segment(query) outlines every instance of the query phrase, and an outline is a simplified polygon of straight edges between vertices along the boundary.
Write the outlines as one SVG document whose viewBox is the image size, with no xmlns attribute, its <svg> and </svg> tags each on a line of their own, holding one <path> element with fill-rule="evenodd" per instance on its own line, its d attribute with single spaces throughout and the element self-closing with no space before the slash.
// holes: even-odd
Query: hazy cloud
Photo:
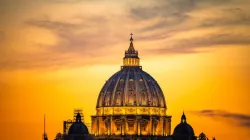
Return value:
<svg viewBox="0 0 250 140">
<path fill-rule="evenodd" d="M 206 47 L 218 45 L 250 45 L 250 39 L 249 41 L 250 35 L 236 34 L 224 33 L 220 33 L 222 34 L 212 34 L 204 36 L 191 38 L 192 39 L 181 39 L 173 41 L 176 42 L 173 47 L 179 48 L 177 47 L 191 48 Z"/>
<path fill-rule="evenodd" d="M 2 46 L 1 45 L 4 40 L 4 31 L 1 31 L 0 29 L 0 49 Z"/>
<path fill-rule="evenodd" d="M 207 19 L 202 20 L 200 26 L 198 27 L 205 27 L 218 26 L 237 25 L 235 26 L 246 25 L 250 25 L 250 12 L 247 12 L 246 10 L 239 8 L 224 8 L 226 9 L 221 9 L 221 16 Z"/>
<path fill-rule="evenodd" d="M 140 6 L 132 8 L 131 9 L 131 16 L 138 19 L 142 20 L 153 19 L 151 18 L 162 17 L 166 17 L 178 15 L 181 16 L 185 15 L 188 11 L 192 10 L 192 9 L 195 5 L 195 1 L 193 0 L 178 0 L 180 1 L 172 0 L 167 0 L 169 1 L 163 0 L 158 0 L 160 1 L 150 2 L 153 3 L 149 6 Z"/>
<path fill-rule="evenodd" d="M 51 0 L 52 2 L 65 3 L 76 3 L 84 1 L 87 1 L 85 0 Z"/>
<path fill-rule="evenodd" d="M 192 113 L 197 114 L 195 115 L 210 117 L 216 119 L 218 119 L 226 121 L 230 123 L 231 125 L 232 123 L 232 122 L 237 124 L 238 126 L 250 128 L 250 115 L 244 114 L 242 114 L 232 113 L 220 110 L 202 110 L 200 111 L 192 111 Z"/>
<path fill-rule="evenodd" d="M 98 1 L 96 0 L 46 0 L 46 1 L 54 3 L 64 3 L 68 4 L 73 3 L 71 4 L 78 3 L 85 2 Z M 43 1 L 44 1 L 45 0 L 43 0 Z"/>
<path fill-rule="evenodd" d="M 151 4 L 148 6 L 138 6 L 131 8 L 130 12 L 131 16 L 138 19 L 145 20 L 154 18 L 159 17 L 167 18 L 172 16 L 176 16 L 177 15 L 181 17 L 187 14 L 192 11 L 199 9 L 206 8 L 212 6 L 225 5 L 225 1 L 227 4 L 231 2 L 233 0 L 199 0 L 201 1 L 195 0 L 177 0 L 179 1 L 173 0 L 159 0 L 157 1 L 149 1 Z"/>
<path fill-rule="evenodd" d="M 168 53 L 194 53 L 203 52 L 202 50 L 198 50 L 204 48 L 220 46 L 233 45 L 237 46 L 238 45 L 249 45 L 250 47 L 250 39 L 249 41 L 250 35 L 234 34 L 226 33 L 222 33 L 220 34 L 209 34 L 211 35 L 196 37 L 187 39 L 169 40 L 165 42 L 167 42 L 166 45 L 162 45 L 162 47 L 157 49 L 147 50 L 147 51 L 155 53 L 163 53 L 161 54 Z"/>
<path fill-rule="evenodd" d="M 230 1 L 226 0 L 204 0 L 200 1 L 192 0 L 168 0 L 170 1 L 162 0 L 159 1 L 155 2 L 150 1 L 152 5 L 148 6 L 135 6 L 131 8 L 130 12 L 130 16 L 135 19 L 138 20 L 150 21 L 153 19 L 159 19 L 159 22 L 144 27 L 139 31 L 146 32 L 144 31 L 161 30 L 168 30 L 171 28 L 184 28 L 192 30 L 199 28 L 204 28 L 213 26 L 240 25 L 250 25 L 250 10 L 241 8 L 236 4 L 244 3 L 243 0 L 239 1 L 231 0 Z M 217 9 L 209 13 L 215 15 L 208 17 L 202 15 L 197 15 L 192 13 L 198 13 L 203 10 L 210 7 L 214 7 L 212 8 Z M 233 3 L 235 5 L 232 7 Z M 183 30 L 178 30 L 181 31 Z"/>
<path fill-rule="evenodd" d="M 178 25 L 184 22 L 185 22 L 191 18 L 191 17 L 187 15 L 178 14 L 174 14 L 172 15 L 167 17 L 163 20 L 159 21 L 159 22 L 154 24 L 147 27 L 143 27 L 140 31 L 151 31 L 157 29 L 161 29 L 165 28 L 166 30 L 166 27 L 170 28 L 174 26 Z"/>
<path fill-rule="evenodd" d="M 110 32 L 111 29 L 108 25 L 106 18 L 97 16 L 91 16 L 89 17 L 75 17 L 78 19 L 68 20 L 72 22 L 64 21 L 60 21 L 52 20 L 48 18 L 38 19 L 31 19 L 25 22 L 27 26 L 32 26 L 51 31 L 59 39 L 56 43 L 52 45 L 38 44 L 34 44 L 34 47 L 44 48 L 43 51 L 34 52 L 30 53 L 26 52 L 20 52 L 15 54 L 16 57 L 9 57 L 11 54 L 2 52 L 2 59 L 0 59 L 0 69 L 11 69 L 18 68 L 23 69 L 42 68 L 55 68 L 67 66 L 76 66 L 91 65 L 94 63 L 102 63 L 110 57 L 109 53 L 113 53 L 113 45 L 121 42 L 119 36 L 113 37 L 111 36 L 116 32 Z M 106 61 L 106 63 L 113 63 L 113 61 Z M 99 26 L 99 22 L 102 22 L 102 26 Z"/>
<path fill-rule="evenodd" d="M 107 24 L 107 20 L 103 17 L 99 16 L 96 17 L 78 18 L 78 22 L 72 23 L 70 23 L 66 21 L 55 21 L 47 19 L 43 20 L 31 20 L 26 23 L 29 25 L 36 26 L 42 28 L 44 28 L 50 30 L 58 37 L 59 41 L 59 42 L 51 47 L 52 51 L 55 51 L 65 53 L 69 52 L 70 53 L 85 53 L 83 54 L 90 53 L 91 55 L 95 55 L 96 49 L 100 50 L 104 49 L 107 45 L 118 43 L 118 41 L 110 36 L 110 28 Z M 102 22 L 102 26 L 99 25 L 100 22 Z"/>
<path fill-rule="evenodd" d="M 27 42 L 23 41 L 27 48 L 33 46 L 32 50 L 37 47 L 40 51 L 26 52 L 16 52 L 8 50 L 0 54 L 5 57 L 0 60 L 0 65 L 2 68 L 17 67 L 21 68 L 42 67 L 46 67 L 50 65 L 66 65 L 75 61 L 81 65 L 89 63 L 82 58 L 94 60 L 96 58 L 95 63 L 100 56 L 105 57 L 110 57 L 107 52 L 119 55 L 115 46 L 126 43 L 130 32 L 136 33 L 135 40 L 139 42 L 154 42 L 156 47 L 149 50 L 142 49 L 139 51 L 147 51 L 153 54 L 177 53 L 182 54 L 203 52 L 202 48 L 226 45 L 249 45 L 249 33 L 243 34 L 237 30 L 233 31 L 230 30 L 236 28 L 240 25 L 249 25 L 250 21 L 249 10 L 238 5 L 244 1 L 226 0 L 203 0 L 199 1 L 193 0 L 160 0 L 156 1 L 150 0 L 145 0 L 144 3 L 128 1 L 122 3 L 110 2 L 112 5 L 99 6 L 102 4 L 97 4 L 100 8 L 101 12 L 95 11 L 75 11 L 66 16 L 60 15 L 53 15 L 45 17 L 40 17 L 36 14 L 35 18 L 29 17 L 25 22 L 26 27 L 36 27 L 42 29 L 48 30 L 56 37 L 56 41 L 49 45 L 44 39 L 44 43 L 29 45 L 34 42 Z M 63 3 L 78 3 L 92 0 L 45 0 L 43 4 L 50 2 Z M 200 32 L 208 28 L 214 33 L 206 33 L 195 36 L 189 37 L 189 33 L 196 30 L 200 30 Z M 94 4 L 84 3 L 76 6 L 84 8 L 85 4 L 87 8 L 94 6 Z M 63 5 L 52 4 L 56 12 L 56 8 L 61 9 Z M 119 12 L 111 11 L 114 7 L 120 10 Z M 0 31 L 0 46 L 3 38 Z M 213 12 L 206 16 L 205 12 Z M 36 28 L 31 28 L 32 32 L 35 32 Z M 126 47 L 119 49 L 122 50 L 126 49 Z M 212 7 L 216 10 L 208 9 Z M 225 27 L 229 25 L 233 27 Z M 177 36 L 181 33 L 181 37 Z"/>
</svg>

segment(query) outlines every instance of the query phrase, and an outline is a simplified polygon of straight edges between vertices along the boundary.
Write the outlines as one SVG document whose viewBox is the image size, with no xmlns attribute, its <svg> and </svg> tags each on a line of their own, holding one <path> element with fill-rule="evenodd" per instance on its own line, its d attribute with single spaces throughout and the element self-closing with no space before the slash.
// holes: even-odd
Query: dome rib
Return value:
<svg viewBox="0 0 250 140">
<path fill-rule="evenodd" d="M 117 87 L 120 83 L 121 77 L 122 79 L 123 73 L 122 75 L 120 71 L 118 74 L 119 74 L 118 79 L 116 83 L 115 89 L 113 91 L 113 96 L 112 94 L 113 99 L 115 99 L 112 104 L 114 106 L 118 105 L 117 104 L 117 96 L 119 95 L 115 94 L 121 89 L 117 89 L 118 87 Z M 120 88 L 121 87 L 119 87 L 119 88 Z M 111 100 L 112 100 L 112 99 L 111 98 Z M 121 103 L 120 102 L 120 104 L 121 104 Z"/>
<path fill-rule="evenodd" d="M 97 106 L 95 107 L 102 106 L 104 105 L 102 103 L 104 102 L 102 102 L 105 98 L 107 91 L 106 92 L 108 85 L 109 87 L 110 82 L 108 79 L 102 88 L 100 93 L 98 97 Z M 119 72 L 117 72 L 113 75 L 112 75 L 110 79 L 114 77 L 115 74 L 116 74 Z"/>
<path fill-rule="evenodd" d="M 114 99 L 116 94 L 115 94 L 117 89 L 117 85 L 118 85 L 120 78 L 122 75 L 120 74 L 116 74 L 118 75 L 117 78 L 118 76 L 117 80 L 118 79 L 115 83 L 115 89 L 114 87 L 112 93 L 110 97 L 111 105 L 115 105 L 117 103 L 111 99 Z M 119 71 L 119 73 L 120 73 L 120 72 Z"/>
<path fill-rule="evenodd" d="M 137 74 L 138 76 L 137 71 L 134 70 L 135 84 L 135 89 L 136 87 L 135 92 L 136 105 L 139 105 L 140 101 L 139 103 L 139 93 L 140 95 L 139 88 L 139 83 L 137 82 L 139 82 L 138 78 Z"/>
<path fill-rule="evenodd" d="M 149 99 L 152 99 L 150 93 L 149 95 L 150 91 L 149 93 L 150 90 L 148 85 L 147 78 L 146 79 L 144 74 L 141 74 L 144 84 L 146 87 L 147 98 L 146 105 L 151 105 L 149 103 Z"/>
</svg>

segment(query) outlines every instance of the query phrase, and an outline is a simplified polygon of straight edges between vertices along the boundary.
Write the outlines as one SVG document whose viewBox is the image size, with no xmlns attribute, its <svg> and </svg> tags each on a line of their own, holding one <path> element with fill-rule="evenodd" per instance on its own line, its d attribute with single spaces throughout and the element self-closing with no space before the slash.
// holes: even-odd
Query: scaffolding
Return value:
<svg viewBox="0 0 250 140">
<path fill-rule="evenodd" d="M 85 123 L 85 124 L 87 127 L 90 134 L 92 134 L 91 131 L 92 130 L 91 127 L 91 123 Z"/>
<path fill-rule="evenodd" d="M 80 114 L 83 124 L 84 122 L 84 118 L 83 111 L 80 109 L 75 109 L 74 112 L 73 121 L 76 122 L 76 117 L 78 113 Z"/>
</svg>

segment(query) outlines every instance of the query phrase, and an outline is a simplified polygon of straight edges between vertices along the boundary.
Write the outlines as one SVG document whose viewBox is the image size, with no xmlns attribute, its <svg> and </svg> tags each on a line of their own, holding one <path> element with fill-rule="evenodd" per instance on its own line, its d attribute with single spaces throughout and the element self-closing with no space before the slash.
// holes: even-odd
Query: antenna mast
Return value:
<svg viewBox="0 0 250 140">
<path fill-rule="evenodd" d="M 48 140 L 48 138 L 46 132 L 46 124 L 45 113 L 44 115 L 44 127 L 43 140 Z"/>
</svg>

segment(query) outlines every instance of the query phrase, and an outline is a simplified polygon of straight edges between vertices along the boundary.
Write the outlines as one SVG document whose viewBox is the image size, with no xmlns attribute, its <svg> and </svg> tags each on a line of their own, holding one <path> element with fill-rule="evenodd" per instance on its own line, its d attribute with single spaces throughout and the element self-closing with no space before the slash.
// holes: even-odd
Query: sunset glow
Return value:
<svg viewBox="0 0 250 140">
<path fill-rule="evenodd" d="M 249 105 L 250 99 L 250 23 L 250 2 L 246 0 L 233 0 L 229 1 L 221 0 L 202 1 L 190 0 L 145 0 L 141 1 L 129 0 L 120 1 L 116 0 L 108 0 L 104 1 L 96 0 L 2 0 L 0 4 L 0 128 L 0 140 L 34 140 L 41 139 L 43 131 L 43 118 L 46 113 L 47 126 L 46 130 L 50 140 L 54 139 L 58 132 L 62 132 L 63 120 L 72 119 L 74 109 L 79 108 L 83 109 L 85 121 L 91 123 L 90 116 L 95 114 L 96 102 L 100 91 L 106 80 L 119 70 L 124 62 L 128 65 L 141 65 L 143 69 L 156 79 L 162 89 L 166 100 L 167 108 L 167 114 L 172 116 L 172 130 L 179 122 L 184 109 L 188 121 L 193 127 L 197 136 L 204 131 L 209 138 L 214 137 L 219 140 L 243 140 L 250 136 L 250 109 Z M 133 32 L 134 46 L 138 51 L 140 60 L 123 60 L 125 50 L 129 47 L 130 32 Z"/>
</svg>

